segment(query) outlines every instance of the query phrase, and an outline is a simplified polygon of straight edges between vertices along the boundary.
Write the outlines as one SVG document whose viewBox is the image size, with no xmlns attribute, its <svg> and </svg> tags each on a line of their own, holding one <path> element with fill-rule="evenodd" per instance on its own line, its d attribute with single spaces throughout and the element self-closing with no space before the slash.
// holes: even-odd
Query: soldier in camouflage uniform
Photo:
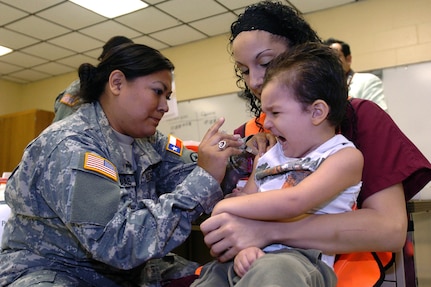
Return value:
<svg viewBox="0 0 431 287">
<path fill-rule="evenodd" d="M 194 266 L 187 270 L 188 262 L 168 253 L 187 239 L 191 229 L 191 222 L 203 213 L 210 213 L 213 207 L 223 196 L 220 186 L 228 157 L 239 152 L 240 141 L 236 137 L 218 131 L 224 120 L 216 122 L 201 141 L 197 163 L 190 161 L 191 152 L 184 149 L 180 140 L 172 136 L 168 137 L 156 131 L 159 120 L 168 109 L 167 103 L 171 90 L 173 64 L 156 50 L 143 45 L 131 44 L 114 48 L 96 68 L 89 63 L 80 66 L 81 95 L 85 102 L 77 112 L 63 120 L 52 124 L 26 148 L 21 162 L 9 179 L 6 189 L 6 202 L 11 208 L 11 216 L 5 227 L 0 258 L 0 286 L 162 286 L 171 279 L 184 276 L 194 271 Z M 230 147 L 222 149 L 216 145 L 221 139 Z"/>
<path fill-rule="evenodd" d="M 64 91 L 59 94 L 55 100 L 54 107 L 55 116 L 53 122 L 60 120 L 70 115 L 76 111 L 80 106 L 83 102 L 78 95 L 80 87 L 80 83 L 79 78 L 70 84 Z M 122 36 L 114 36 L 107 41 L 103 47 L 102 53 L 98 58 L 99 61 L 101 61 L 110 49 L 119 45 L 129 43 L 133 43 L 133 41 L 126 37 Z"/>
</svg>

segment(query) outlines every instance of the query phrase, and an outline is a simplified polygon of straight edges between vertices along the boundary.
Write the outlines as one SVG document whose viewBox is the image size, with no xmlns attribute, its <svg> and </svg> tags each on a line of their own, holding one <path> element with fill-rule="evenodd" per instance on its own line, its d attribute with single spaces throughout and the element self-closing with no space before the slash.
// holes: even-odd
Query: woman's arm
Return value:
<svg viewBox="0 0 431 287">
<path fill-rule="evenodd" d="M 302 248 L 312 248 L 319 249 L 326 253 L 344 253 L 358 251 L 398 251 L 405 243 L 407 228 L 407 219 L 406 208 L 402 183 L 389 187 L 371 196 L 365 200 L 361 209 L 356 211 L 338 214 L 312 215 L 299 221 L 291 222 L 267 222 L 247 219 L 224 213 L 211 217 L 201 224 L 201 229 L 205 236 L 205 242 L 211 249 L 211 254 L 221 261 L 226 261 L 231 259 L 241 250 L 247 247 L 254 246 L 263 247 L 275 242 Z"/>
</svg>

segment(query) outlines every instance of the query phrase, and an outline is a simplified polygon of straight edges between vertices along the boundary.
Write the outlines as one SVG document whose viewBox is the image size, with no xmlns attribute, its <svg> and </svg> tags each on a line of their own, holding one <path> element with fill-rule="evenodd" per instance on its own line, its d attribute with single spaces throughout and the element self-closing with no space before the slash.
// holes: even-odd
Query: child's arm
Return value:
<svg viewBox="0 0 431 287">
<path fill-rule="evenodd" d="M 258 189 L 255 180 L 256 166 L 260 155 L 256 155 L 253 162 L 253 169 L 244 187 L 242 188 L 234 189 L 232 193 L 226 195 L 226 198 L 241 196 L 254 193 L 257 193 Z"/>
<path fill-rule="evenodd" d="M 363 164 L 363 157 L 361 152 L 355 148 L 344 148 L 325 159 L 318 169 L 300 182 L 297 186 L 276 190 L 256 193 L 238 197 L 228 198 L 219 202 L 215 207 L 213 211 L 213 215 L 225 212 L 233 214 L 242 217 L 258 220 L 280 220 L 293 218 L 303 214 L 315 207 L 330 200 L 341 192 L 353 185 L 357 184 L 361 180 Z"/>
</svg>

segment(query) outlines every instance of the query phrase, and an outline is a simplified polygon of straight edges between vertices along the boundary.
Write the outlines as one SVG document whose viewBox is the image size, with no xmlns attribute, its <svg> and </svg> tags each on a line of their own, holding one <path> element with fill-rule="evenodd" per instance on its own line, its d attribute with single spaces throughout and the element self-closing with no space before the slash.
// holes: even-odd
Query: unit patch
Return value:
<svg viewBox="0 0 431 287">
<path fill-rule="evenodd" d="M 91 170 L 95 172 L 99 173 L 108 177 L 115 181 L 119 180 L 118 179 L 117 170 L 115 166 L 108 160 L 104 158 L 86 151 L 84 161 L 84 169 Z"/>
<path fill-rule="evenodd" d="M 172 135 L 169 135 L 168 142 L 166 148 L 166 150 L 181 156 L 182 154 L 183 148 L 183 144 L 182 140 L 179 139 Z"/>
</svg>

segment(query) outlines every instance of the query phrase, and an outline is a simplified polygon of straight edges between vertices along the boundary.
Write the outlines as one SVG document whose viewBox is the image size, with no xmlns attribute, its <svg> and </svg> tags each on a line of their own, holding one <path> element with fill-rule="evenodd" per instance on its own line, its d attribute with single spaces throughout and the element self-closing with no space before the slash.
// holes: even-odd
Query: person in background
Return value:
<svg viewBox="0 0 431 287">
<path fill-rule="evenodd" d="M 76 111 L 80 106 L 84 102 L 78 96 L 79 91 L 80 87 L 80 83 L 79 78 L 70 84 L 67 88 L 56 97 L 54 105 L 54 113 L 55 113 L 53 121 L 54 122 L 58 121 L 70 115 Z M 104 44 L 102 52 L 98 58 L 98 62 L 102 60 L 110 49 L 119 45 L 127 43 L 133 43 L 132 39 L 122 36 L 115 36 L 111 38 Z"/>
<path fill-rule="evenodd" d="M 371 73 L 358 73 L 353 71 L 351 67 L 352 61 L 352 57 L 350 47 L 347 43 L 333 38 L 329 38 L 324 43 L 334 49 L 337 53 L 342 63 L 344 71 L 345 71 L 347 84 L 349 88 L 349 96 L 356 98 L 366 99 L 374 102 L 387 112 L 388 109 L 385 99 L 384 94 L 383 84 L 379 77 Z"/>
<path fill-rule="evenodd" d="M 431 179 L 431 164 L 418 149 L 397 126 L 388 114 L 373 102 L 364 99 L 352 98 L 347 104 L 346 119 L 341 126 L 341 133 L 354 143 L 364 156 L 364 167 L 362 177 L 362 187 L 358 197 L 358 211 L 336 214 L 314 214 L 293 222 L 276 222 L 247 219 L 227 213 L 221 213 L 210 217 L 200 225 L 205 242 L 210 249 L 211 254 L 221 262 L 229 261 L 243 249 L 253 246 L 261 248 L 275 242 L 299 248 L 322 250 L 326 254 L 339 254 L 363 251 L 399 251 L 406 241 L 407 225 L 406 202 L 422 189 Z M 267 66 L 275 57 L 299 44 L 311 41 L 322 42 L 309 24 L 292 8 L 279 2 L 263 1 L 246 8 L 231 26 L 230 46 L 238 78 L 238 84 L 255 104 L 254 111 L 260 115 L 260 101 L 264 76 Z M 256 136 L 249 140 L 248 144 L 259 146 L 259 153 L 265 152 L 267 143 L 275 141 L 269 132 L 260 137 Z M 241 135 L 248 136 L 244 128 L 239 128 Z"/>
<path fill-rule="evenodd" d="M 5 226 L 0 257 L 0 285 L 14 287 L 37 286 L 163 286 L 178 278 L 193 274 L 196 264 L 189 266 L 189 262 L 169 253 L 189 236 L 192 221 L 204 213 L 211 213 L 213 206 L 224 197 L 220 187 L 228 157 L 241 151 L 237 148 L 243 144 L 239 137 L 217 131 L 225 121 L 221 118 L 209 129 L 200 144 L 197 164 L 188 162 L 183 156 L 184 148 L 181 140 L 172 136 L 168 137 L 158 132 L 157 127 L 168 107 L 167 102 L 171 96 L 174 65 L 158 51 L 147 46 L 129 43 L 113 47 L 96 67 L 87 63 L 79 66 L 80 96 L 85 102 L 76 112 L 63 120 L 52 124 L 27 146 L 21 161 L 8 180 L 4 197 L 11 210 L 11 215 Z"/>
<path fill-rule="evenodd" d="M 277 136 L 277 144 L 259 158 L 252 175 L 237 197 L 230 197 L 219 202 L 211 214 L 216 215 L 224 212 L 244 218 L 258 220 L 294 220 L 308 214 L 326 214 L 353 211 L 360 188 L 363 163 L 362 154 L 353 144 L 337 131 L 346 111 L 347 99 L 347 87 L 344 83 L 345 75 L 338 58 L 328 46 L 312 42 L 308 44 L 298 45 L 274 59 L 268 67 L 261 94 L 262 108 L 266 115 L 264 127 Z M 313 286 L 320 287 L 336 285 L 337 279 L 333 269 L 335 254 L 324 254 L 314 249 L 299 249 L 279 244 L 271 244 L 263 249 L 256 247 L 248 247 L 240 251 L 230 264 L 214 261 L 204 266 L 200 278 L 194 282 L 192 286 Z M 274 263 L 272 257 L 278 257 Z"/>
</svg>

